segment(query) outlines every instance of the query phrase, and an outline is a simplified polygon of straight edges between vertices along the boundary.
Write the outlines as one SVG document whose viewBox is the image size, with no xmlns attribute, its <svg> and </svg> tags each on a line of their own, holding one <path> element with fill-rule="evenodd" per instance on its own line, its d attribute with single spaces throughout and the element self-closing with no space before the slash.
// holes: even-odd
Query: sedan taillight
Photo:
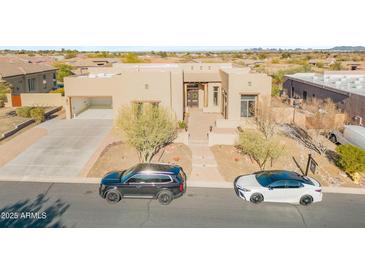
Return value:
<svg viewBox="0 0 365 274">
<path fill-rule="evenodd" d="M 182 182 L 179 187 L 180 192 L 183 192 L 184 188 L 184 184 Z"/>
<path fill-rule="evenodd" d="M 322 189 L 317 189 L 314 191 L 318 192 L 322 192 Z"/>
</svg>

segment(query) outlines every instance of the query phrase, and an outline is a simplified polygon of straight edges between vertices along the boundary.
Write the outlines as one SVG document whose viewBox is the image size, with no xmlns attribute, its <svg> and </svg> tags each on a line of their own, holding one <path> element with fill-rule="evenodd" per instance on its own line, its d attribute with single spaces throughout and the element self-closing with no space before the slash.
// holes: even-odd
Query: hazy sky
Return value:
<svg viewBox="0 0 365 274">
<path fill-rule="evenodd" d="M 123 46 L 125 50 L 129 49 L 136 50 L 135 46 L 144 47 L 149 50 L 154 48 L 164 50 L 174 49 L 179 46 L 185 49 L 192 47 L 235 47 L 327 48 L 344 45 L 351 46 L 365 45 L 364 15 L 365 5 L 363 0 L 299 0 L 206 0 L 105 0 L 101 1 L 87 0 L 63 0 L 57 3 L 49 0 L 18 0 L 16 1 L 2 1 L 0 21 L 1 28 L 0 39 L 1 48 L 12 46 L 24 47 L 29 46 L 64 47 L 68 46 L 92 49 L 96 46 L 109 45 L 110 47 Z"/>
<path fill-rule="evenodd" d="M 230 51 L 249 49 L 255 48 L 259 48 L 261 46 L 28 46 L 0 46 L 0 49 L 5 49 L 22 50 L 20 49 L 29 50 L 61 50 L 62 48 L 71 50 L 75 49 L 81 51 L 154 51 L 216 51 Z M 300 48 L 300 46 L 296 47 L 274 46 L 270 47 L 263 47 L 266 48 L 272 48 L 291 49 Z M 312 47 L 318 49 L 322 49 L 326 47 Z"/>
</svg>

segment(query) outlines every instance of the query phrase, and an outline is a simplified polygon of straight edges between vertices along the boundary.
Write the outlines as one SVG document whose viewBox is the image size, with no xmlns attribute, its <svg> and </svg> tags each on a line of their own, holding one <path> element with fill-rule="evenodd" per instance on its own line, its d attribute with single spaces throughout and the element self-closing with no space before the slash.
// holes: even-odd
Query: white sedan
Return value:
<svg viewBox="0 0 365 274">
<path fill-rule="evenodd" d="M 294 172 L 282 170 L 276 170 L 272 171 L 262 171 L 247 175 L 243 175 L 236 178 L 234 182 L 234 188 L 237 195 L 241 198 L 256 204 L 264 201 L 267 202 L 278 202 L 291 203 L 305 205 L 309 205 L 312 203 L 322 201 L 322 190 L 319 182 L 312 178 L 304 176 Z"/>
</svg>

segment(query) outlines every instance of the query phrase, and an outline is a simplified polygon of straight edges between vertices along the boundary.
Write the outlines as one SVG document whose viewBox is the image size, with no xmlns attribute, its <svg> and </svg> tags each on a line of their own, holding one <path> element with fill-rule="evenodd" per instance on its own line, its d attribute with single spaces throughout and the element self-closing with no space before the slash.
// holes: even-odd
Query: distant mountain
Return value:
<svg viewBox="0 0 365 274">
<path fill-rule="evenodd" d="M 334 47 L 328 50 L 335 51 L 365 51 L 365 47 L 363 46 L 336 46 L 338 47 Z"/>
</svg>

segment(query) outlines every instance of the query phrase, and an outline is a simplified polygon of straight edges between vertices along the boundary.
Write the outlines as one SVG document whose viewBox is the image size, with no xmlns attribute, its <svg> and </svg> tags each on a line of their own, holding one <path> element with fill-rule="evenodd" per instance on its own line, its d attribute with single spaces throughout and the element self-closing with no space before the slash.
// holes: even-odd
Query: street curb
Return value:
<svg viewBox="0 0 365 274">
<path fill-rule="evenodd" d="M 0 182 L 25 182 L 56 183 L 77 183 L 96 184 L 100 183 L 100 178 L 78 177 L 33 177 L 29 176 L 17 177 L 18 176 L 6 177 L 0 176 Z M 187 184 L 188 187 L 195 187 L 214 188 L 233 189 L 233 183 L 225 181 L 211 181 L 208 183 L 204 181 L 188 181 Z M 338 187 L 322 187 L 322 191 L 325 193 L 353 194 L 361 195 L 365 195 L 365 188 Z"/>
</svg>

